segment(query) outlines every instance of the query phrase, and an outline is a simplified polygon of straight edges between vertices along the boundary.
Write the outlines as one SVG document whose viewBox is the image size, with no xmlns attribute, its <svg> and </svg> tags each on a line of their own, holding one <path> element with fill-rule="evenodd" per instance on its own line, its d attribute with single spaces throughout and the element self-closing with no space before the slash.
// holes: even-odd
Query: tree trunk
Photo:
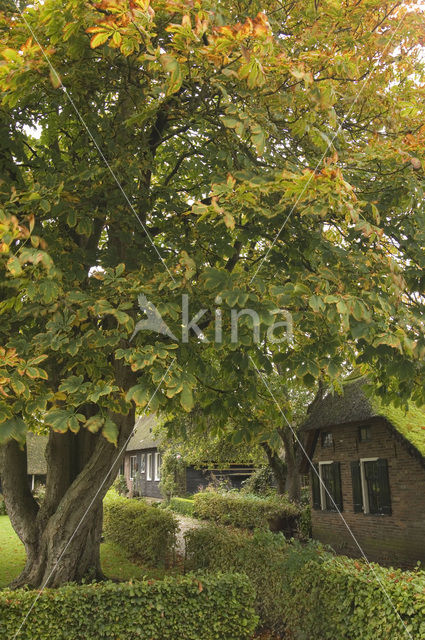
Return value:
<svg viewBox="0 0 425 640">
<path fill-rule="evenodd" d="M 12 440 L 0 448 L 0 472 L 5 503 L 13 527 L 25 546 L 27 557 L 25 568 L 11 586 L 15 588 L 27 585 L 35 589 L 45 586 L 56 587 L 71 581 L 80 582 L 84 579 L 98 580 L 103 578 L 100 563 L 100 545 L 102 529 L 102 500 L 115 478 L 124 453 L 123 448 L 134 427 L 134 411 L 126 416 L 115 414 L 111 416 L 119 428 L 118 442 L 116 447 L 105 439 L 101 433 L 92 434 L 83 429 L 77 434 L 51 432 L 46 452 L 48 467 L 45 499 L 39 508 L 31 493 L 27 476 L 27 462 L 26 449 L 21 449 L 16 441 Z"/>
<path fill-rule="evenodd" d="M 262 442 L 262 446 L 267 456 L 268 461 L 273 473 L 276 483 L 278 493 L 282 495 L 286 492 L 287 466 L 285 462 L 276 451 L 273 450 L 267 442 Z"/>
<path fill-rule="evenodd" d="M 278 429 L 277 430 L 283 443 L 285 452 L 285 458 L 287 473 L 286 477 L 285 490 L 288 494 L 289 499 L 295 502 L 299 502 L 301 497 L 301 477 L 299 469 L 300 465 L 301 450 L 297 442 L 288 428 L 283 427 Z"/>
</svg>

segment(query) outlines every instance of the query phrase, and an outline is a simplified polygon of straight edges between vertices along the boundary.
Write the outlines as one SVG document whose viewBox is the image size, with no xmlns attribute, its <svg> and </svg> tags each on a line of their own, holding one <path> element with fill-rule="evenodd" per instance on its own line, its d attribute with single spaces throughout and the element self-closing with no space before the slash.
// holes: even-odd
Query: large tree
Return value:
<svg viewBox="0 0 425 640">
<path fill-rule="evenodd" d="M 295 376 L 304 384 L 313 385 L 320 378 L 337 386 L 342 366 L 353 362 L 369 368 L 392 396 L 423 401 L 423 275 L 424 217 L 422 195 L 425 130 L 423 126 L 423 73 L 420 51 L 423 18 L 408 2 L 276 0 L 230 2 L 150 0 L 46 0 L 17 15 L 12 3 L 4 3 L 0 22 L 3 44 L 0 72 L 1 194 L 1 322 L 0 417 L 2 486 L 10 518 L 27 551 L 27 564 L 14 585 L 57 585 L 89 575 L 100 578 L 99 549 L 103 497 L 114 476 L 122 450 L 133 428 L 135 409 L 190 411 L 195 402 L 220 425 L 233 418 L 242 438 L 263 427 L 260 419 L 237 420 L 247 399 L 254 403 L 262 384 L 256 372 Z M 26 485 L 26 430 L 48 432 L 46 498 L 39 508 Z M 136 300 L 141 293 L 157 307 L 170 329 L 167 335 L 141 330 L 133 336 L 135 323 L 143 317 Z M 275 309 L 283 307 L 292 314 L 293 338 L 276 344 L 267 333 Z M 199 333 L 182 340 L 181 294 L 189 295 L 191 315 L 205 307 Z M 247 315 L 241 317 L 239 335 L 232 341 L 229 311 L 248 307 L 259 314 L 258 337 Z M 220 321 L 224 339 L 214 342 Z"/>
</svg>

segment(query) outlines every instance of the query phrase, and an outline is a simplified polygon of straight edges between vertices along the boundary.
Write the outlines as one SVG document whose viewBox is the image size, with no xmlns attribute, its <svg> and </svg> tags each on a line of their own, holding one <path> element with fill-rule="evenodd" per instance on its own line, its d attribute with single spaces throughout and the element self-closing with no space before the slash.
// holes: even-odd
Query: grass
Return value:
<svg viewBox="0 0 425 640">
<path fill-rule="evenodd" d="M 7 516 L 0 516 L 0 588 L 6 587 L 13 579 L 19 575 L 25 564 L 25 551 L 23 545 L 14 531 Z M 161 569 L 148 569 L 134 564 L 125 557 L 120 549 L 110 543 L 102 543 L 101 548 L 101 558 L 102 568 L 106 576 L 110 578 L 126 581 L 133 579 L 139 579 L 145 576 L 155 579 L 159 579 L 163 577 L 166 572 Z"/>
<path fill-rule="evenodd" d="M 25 551 L 23 546 L 12 527 L 8 516 L 0 516 L 0 588 L 6 587 L 21 571 L 25 564 Z"/>
</svg>

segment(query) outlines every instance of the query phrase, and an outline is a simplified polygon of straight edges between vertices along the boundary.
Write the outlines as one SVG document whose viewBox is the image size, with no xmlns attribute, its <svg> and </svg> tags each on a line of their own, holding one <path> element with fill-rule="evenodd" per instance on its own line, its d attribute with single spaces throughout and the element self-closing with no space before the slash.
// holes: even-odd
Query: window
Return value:
<svg viewBox="0 0 425 640">
<path fill-rule="evenodd" d="M 321 443 L 322 447 L 326 448 L 329 447 L 333 447 L 333 434 L 330 432 L 322 432 L 321 435 Z"/>
<path fill-rule="evenodd" d="M 388 464 L 386 459 L 370 458 L 368 459 L 362 459 L 351 463 L 354 511 L 367 514 L 384 515 L 391 515 L 391 501 L 388 471 Z"/>
<path fill-rule="evenodd" d="M 153 480 L 152 479 L 152 453 L 148 453 L 146 457 L 147 458 L 146 463 L 146 479 L 149 481 Z"/>
<path fill-rule="evenodd" d="M 360 442 L 370 441 L 371 437 L 371 429 L 369 425 L 364 425 L 359 428 L 359 438 Z"/>
<path fill-rule="evenodd" d="M 120 465 L 119 472 L 119 476 L 123 476 L 124 474 L 124 462 Z"/>
<path fill-rule="evenodd" d="M 160 453 L 156 453 L 155 456 L 155 481 L 159 481 L 160 480 L 161 466 L 161 455 Z"/>
<path fill-rule="evenodd" d="M 135 454 L 134 456 L 130 456 L 130 480 L 134 480 L 136 476 L 138 469 L 137 461 L 137 457 Z"/>
<path fill-rule="evenodd" d="M 141 454 L 140 465 L 140 471 L 143 475 L 145 473 L 146 469 L 146 461 L 145 454 Z"/>
<path fill-rule="evenodd" d="M 341 484 L 340 462 L 326 461 L 315 465 L 311 473 L 313 500 L 313 508 L 318 510 L 331 511 L 341 511 L 343 507 Z"/>
</svg>

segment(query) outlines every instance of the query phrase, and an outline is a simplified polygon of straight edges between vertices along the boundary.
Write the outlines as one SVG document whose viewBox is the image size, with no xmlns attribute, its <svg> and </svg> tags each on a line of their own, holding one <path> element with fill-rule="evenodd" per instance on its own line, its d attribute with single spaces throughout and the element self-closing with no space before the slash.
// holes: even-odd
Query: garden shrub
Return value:
<svg viewBox="0 0 425 640">
<path fill-rule="evenodd" d="M 273 492 L 276 492 L 276 481 L 272 470 L 270 466 L 265 466 L 257 469 L 251 474 L 249 478 L 242 483 L 242 491 L 248 494 L 252 494 L 260 496 L 265 496 Z"/>
<path fill-rule="evenodd" d="M 189 499 L 174 497 L 170 499 L 169 507 L 174 511 L 182 515 L 193 517 L 194 503 L 193 499 Z"/>
<path fill-rule="evenodd" d="M 4 499 L 2 494 L 0 494 L 0 516 L 5 515 L 7 515 L 5 503 Z"/>
<path fill-rule="evenodd" d="M 30 609 L 38 592 L 22 590 L 13 591 L 7 590 L 0 591 L 0 637 L 4 640 L 12 640 L 20 627 L 26 612 L 31 611 L 19 634 L 19 640 L 106 640 L 122 638 L 129 640 L 246 640 L 251 638 L 257 622 L 253 607 L 254 592 L 245 576 L 228 574 L 168 577 L 163 580 L 116 584 L 111 582 L 86 585 L 70 584 L 55 590 L 45 590 L 40 594 L 32 611 Z"/>
<path fill-rule="evenodd" d="M 178 527 L 176 520 L 171 512 L 156 508 L 140 500 L 125 498 L 109 492 L 104 502 L 104 533 L 105 539 L 118 545 L 129 557 L 153 567 L 159 567 L 166 566 L 172 559 Z"/>
<path fill-rule="evenodd" d="M 191 569 L 215 570 L 223 569 L 245 573 L 248 577 L 256 593 L 255 607 L 260 619 L 260 627 L 280 633 L 284 633 L 284 626 L 282 616 L 282 609 L 285 605 L 285 592 L 282 578 L 286 552 L 288 544 L 283 535 L 263 530 L 256 530 L 252 533 L 238 529 L 232 529 L 211 524 L 206 525 L 185 533 L 186 545 L 186 566 Z"/>
<path fill-rule="evenodd" d="M 425 640 L 425 572 L 388 569 L 376 564 L 369 566 L 364 562 L 326 553 L 322 553 L 301 563 L 302 552 L 289 554 L 285 572 L 286 595 L 283 613 L 289 636 L 295 640 L 306 640 L 313 637 L 317 640 L 404 640 L 410 637 L 419 640 Z M 402 617 L 402 623 L 396 612 Z"/>
<path fill-rule="evenodd" d="M 296 531 L 297 525 L 297 519 L 301 510 L 294 504 L 290 502 L 286 496 L 274 495 L 263 497 L 235 492 L 222 493 L 214 492 L 204 492 L 194 495 L 194 515 L 200 519 L 211 520 L 216 523 L 249 529 L 260 528 L 269 528 L 273 530 L 281 530 L 290 535 Z"/>
<path fill-rule="evenodd" d="M 186 533 L 187 566 L 192 569 L 216 570 L 221 568 L 246 574 L 256 593 L 255 607 L 260 619 L 260 627 L 294 640 L 405 640 L 410 637 L 416 640 L 425 640 L 425 572 L 388 569 L 375 564 L 370 567 L 364 562 L 330 554 L 318 543 L 286 542 L 282 535 L 257 530 L 253 534 L 214 525 L 207 525 Z M 376 575 L 395 606 L 395 610 L 379 584 Z M 400 614 L 403 624 L 396 612 Z"/>
</svg>

